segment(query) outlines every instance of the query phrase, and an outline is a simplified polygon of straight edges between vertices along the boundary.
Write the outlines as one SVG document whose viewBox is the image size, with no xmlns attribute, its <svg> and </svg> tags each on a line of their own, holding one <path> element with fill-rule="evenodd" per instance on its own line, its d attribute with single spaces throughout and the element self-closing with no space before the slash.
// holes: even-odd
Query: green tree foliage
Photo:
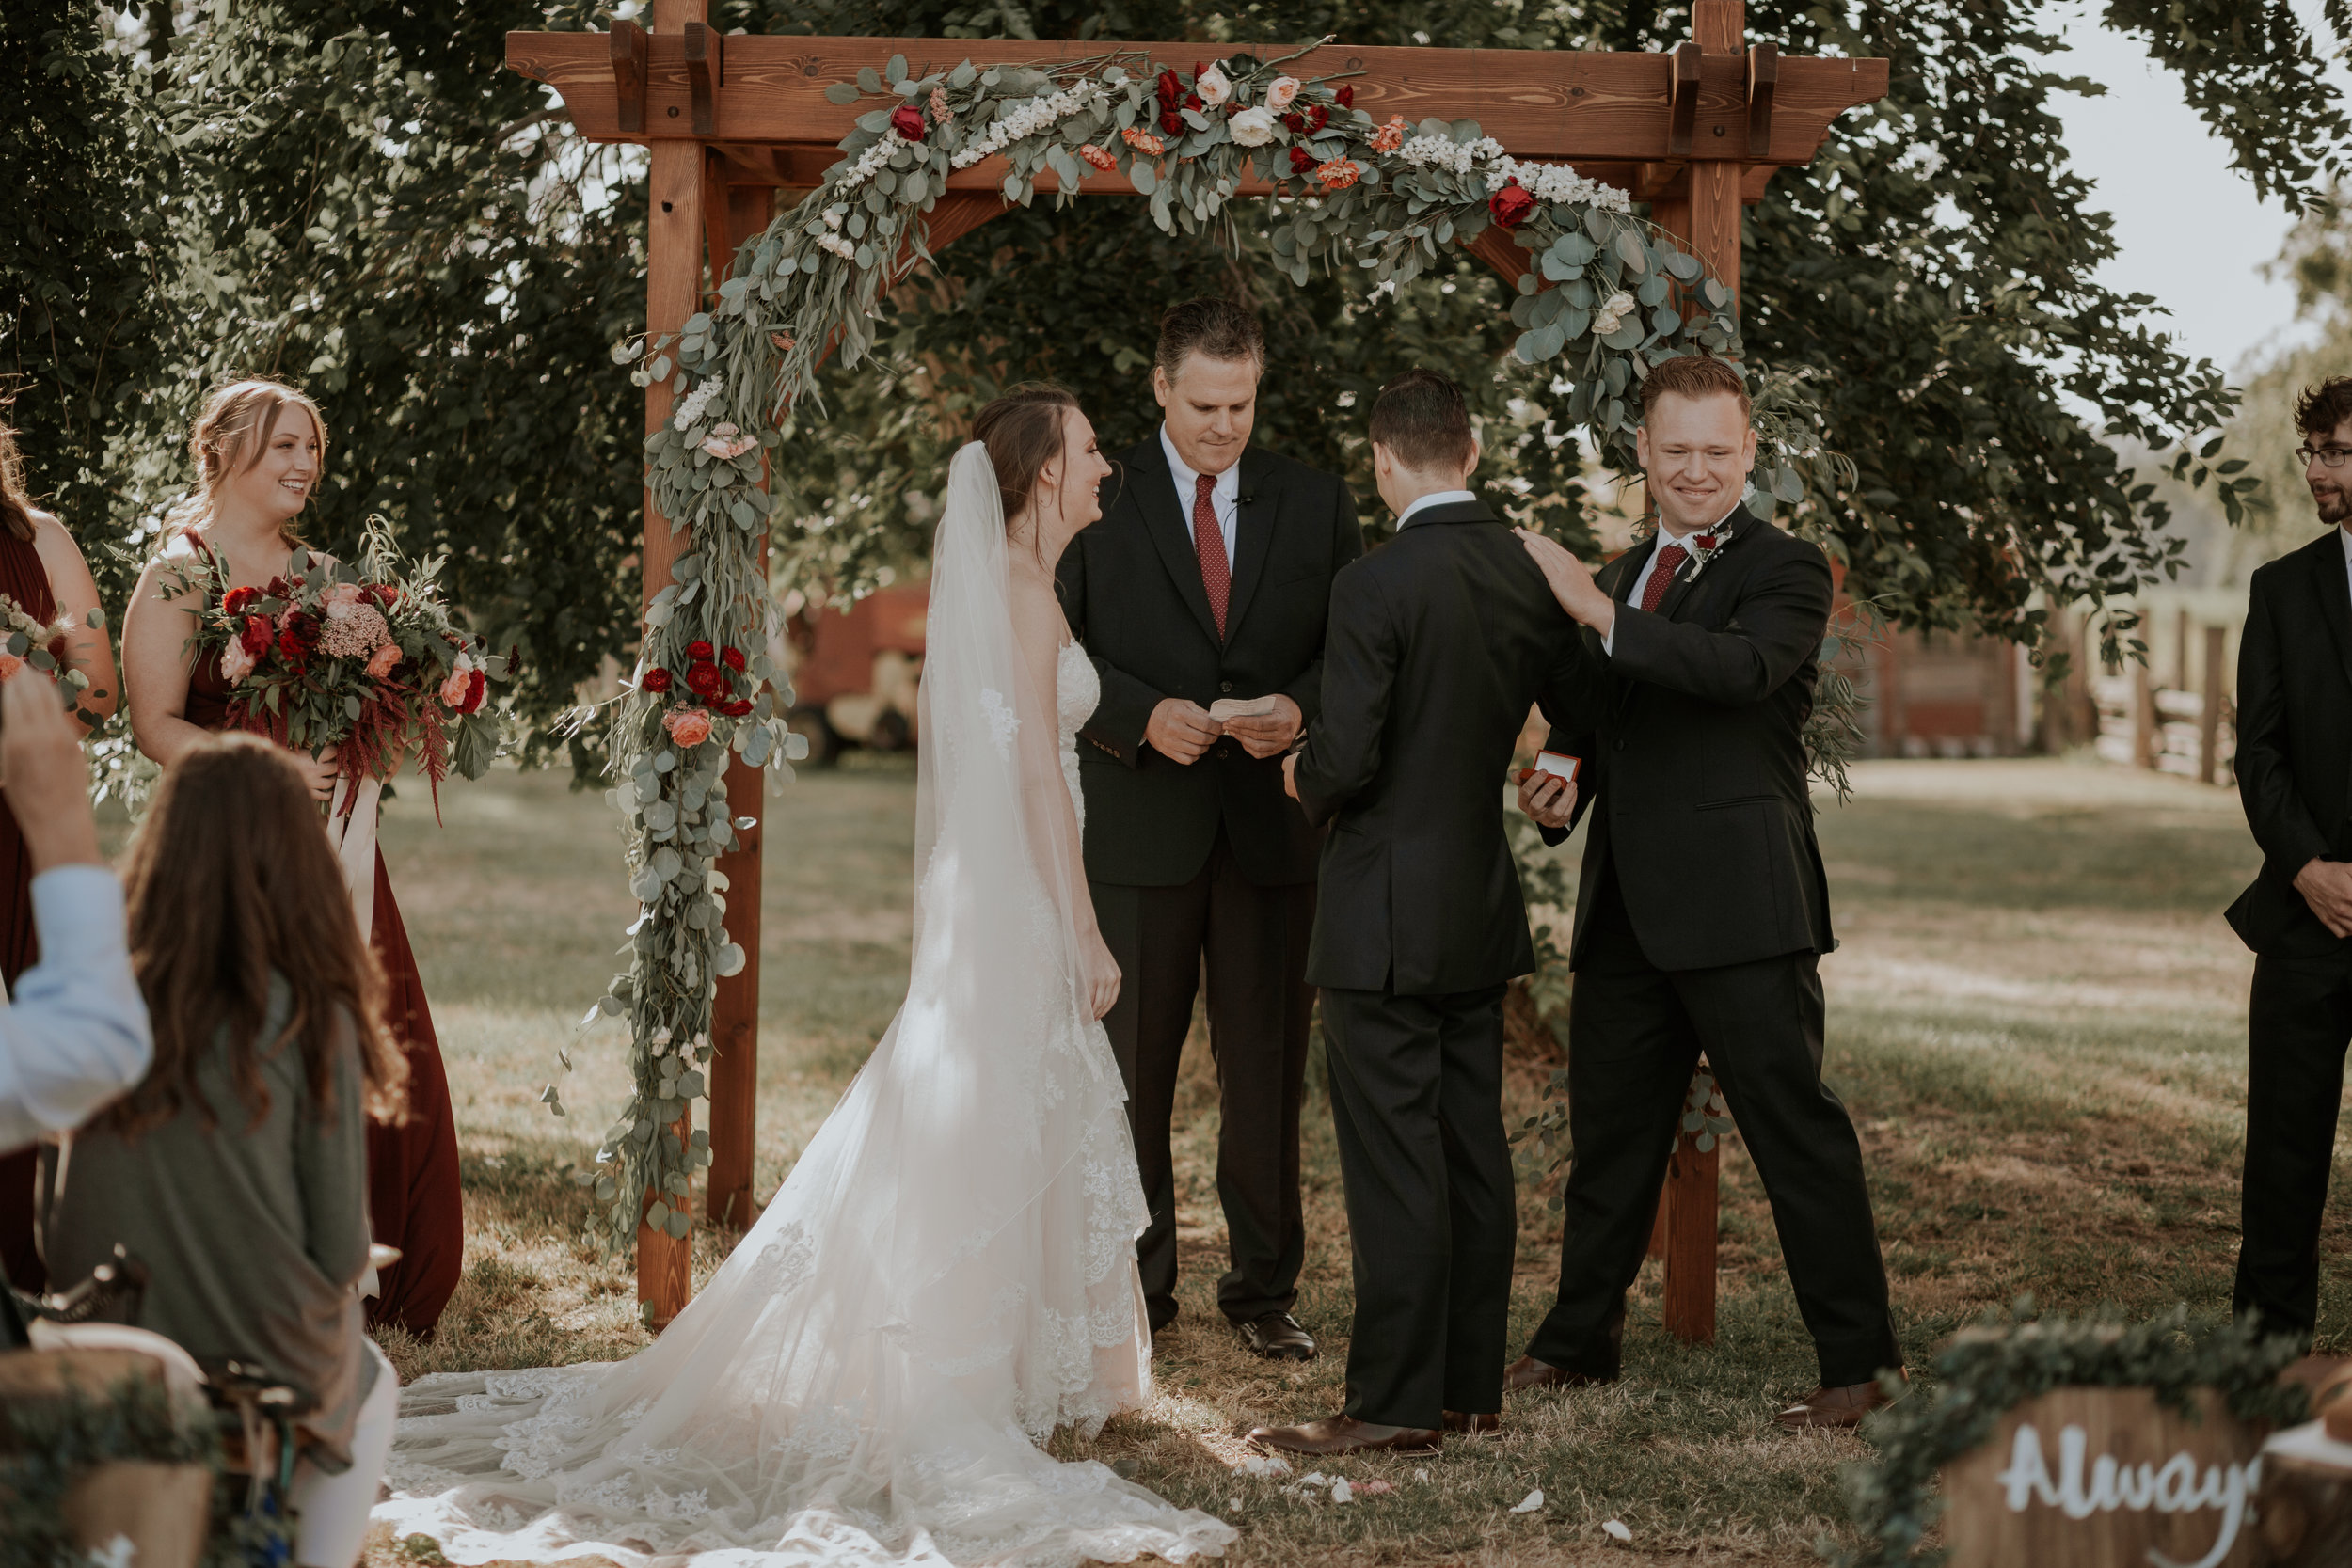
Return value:
<svg viewBox="0 0 2352 1568">
<path fill-rule="evenodd" d="M 2345 191 L 2339 186 L 2333 203 L 2309 213 L 2290 235 L 2276 265 L 2294 283 L 2305 336 L 2270 358 L 2248 380 L 2241 413 L 2232 427 L 2233 444 L 2249 462 L 2260 487 L 2253 501 L 2250 531 L 2242 551 L 2250 565 L 2301 545 L 2322 531 L 2295 449 L 2303 439 L 2293 417 L 2298 392 L 2328 377 L 2352 372 L 2352 230 L 2345 222 Z"/>
</svg>

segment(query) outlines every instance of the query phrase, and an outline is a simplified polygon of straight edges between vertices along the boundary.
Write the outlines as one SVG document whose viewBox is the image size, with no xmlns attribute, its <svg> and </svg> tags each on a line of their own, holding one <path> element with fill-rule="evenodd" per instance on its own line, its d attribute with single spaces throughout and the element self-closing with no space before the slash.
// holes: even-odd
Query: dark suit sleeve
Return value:
<svg viewBox="0 0 2352 1568">
<path fill-rule="evenodd" d="M 1144 752 L 1144 736 L 1152 713 L 1164 695 L 1094 654 L 1089 632 L 1084 550 L 1084 534 L 1067 546 L 1057 565 L 1057 583 L 1063 610 L 1075 639 L 1087 646 L 1100 681 L 1102 699 L 1079 733 L 1098 748 L 1132 768 L 1140 768 Z"/>
<path fill-rule="evenodd" d="M 1606 675 L 1591 651 L 1582 629 L 1572 625 L 1560 641 L 1559 650 L 1547 671 L 1537 702 L 1551 727 L 1543 749 L 1578 758 L 1577 798 L 1567 826 L 1556 829 L 1538 827 L 1545 844 L 1555 846 L 1565 841 L 1594 800 L 1595 756 L 1598 748 L 1598 727 L 1608 691 Z"/>
<path fill-rule="evenodd" d="M 1784 561 L 1753 576 L 1747 591 L 1720 633 L 1621 603 L 1616 610 L 1609 657 L 1615 673 L 1728 706 L 1760 704 L 1808 660 L 1819 657 L 1834 594 L 1827 559 L 1812 545 L 1788 550 Z"/>
<path fill-rule="evenodd" d="M 1401 643 L 1383 598 L 1368 571 L 1343 571 L 1334 578 L 1326 641 L 1320 712 L 1298 760 L 1295 778 L 1299 801 L 1311 824 L 1321 827 L 1372 782 L 1379 768 L 1386 716 L 1401 659 Z"/>
<path fill-rule="evenodd" d="M 2238 690 L 2236 772 L 2243 805 L 2251 832 L 2267 857 L 2291 879 L 2312 861 L 2330 854 L 2329 841 L 2312 816 L 2296 786 L 2288 756 L 2282 672 L 2283 654 L 2271 596 L 2276 572 L 2256 575 L 2242 634 L 2237 675 Z"/>
<path fill-rule="evenodd" d="M 1353 497 L 1344 481 L 1335 480 L 1332 487 L 1337 494 L 1330 517 L 1332 571 L 1336 574 L 1363 554 L 1362 535 Z M 1320 652 L 1292 682 L 1280 689 L 1281 694 L 1291 697 L 1300 709 L 1303 726 L 1311 727 L 1321 713 L 1324 660 Z"/>
</svg>

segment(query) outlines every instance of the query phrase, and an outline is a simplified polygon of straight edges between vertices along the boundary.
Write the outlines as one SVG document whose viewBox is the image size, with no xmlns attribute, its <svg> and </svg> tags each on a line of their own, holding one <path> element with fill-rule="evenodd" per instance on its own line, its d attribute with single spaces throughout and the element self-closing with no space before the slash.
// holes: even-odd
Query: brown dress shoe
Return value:
<svg viewBox="0 0 2352 1568">
<path fill-rule="evenodd" d="M 1336 1457 L 1372 1451 L 1433 1452 L 1441 1449 L 1442 1431 L 1370 1424 L 1343 1416 L 1286 1427 L 1255 1427 L 1246 1434 L 1248 1440 L 1275 1449 L 1314 1457 Z"/>
<path fill-rule="evenodd" d="M 1889 1398 L 1878 1383 L 1872 1382 L 1833 1388 L 1824 1386 L 1779 1413 L 1775 1419 L 1782 1428 L 1794 1432 L 1820 1429 L 1853 1429 L 1868 1413 L 1888 1403 Z"/>
<path fill-rule="evenodd" d="M 1531 1355 L 1524 1355 L 1506 1369 L 1504 1387 L 1506 1393 L 1536 1388 L 1576 1388 L 1604 1385 L 1615 1380 L 1569 1371 L 1536 1359 Z"/>
<path fill-rule="evenodd" d="M 1447 1433 L 1477 1439 L 1499 1437 L 1501 1431 L 1500 1414 L 1468 1414 L 1449 1410 L 1442 1412 L 1442 1424 Z"/>
</svg>

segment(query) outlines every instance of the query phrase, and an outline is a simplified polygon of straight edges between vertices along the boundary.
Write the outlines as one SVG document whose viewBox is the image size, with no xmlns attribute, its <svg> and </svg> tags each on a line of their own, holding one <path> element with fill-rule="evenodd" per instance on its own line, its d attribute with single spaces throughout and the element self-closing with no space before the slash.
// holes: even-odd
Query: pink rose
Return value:
<svg viewBox="0 0 2352 1568">
<path fill-rule="evenodd" d="M 381 680 L 389 676 L 401 660 L 402 651 L 396 642 L 388 641 L 376 649 L 366 664 L 366 673 L 371 679 Z"/>
<path fill-rule="evenodd" d="M 706 709 L 696 708 L 673 708 L 665 717 L 663 722 L 668 734 L 675 744 L 687 748 L 698 746 L 708 738 L 712 728 L 711 716 Z"/>
<path fill-rule="evenodd" d="M 230 685 L 242 684 L 250 674 L 255 667 L 255 656 L 248 651 L 242 641 L 232 641 L 224 648 L 221 657 L 222 673 Z"/>
<path fill-rule="evenodd" d="M 328 589 L 323 596 L 322 604 L 328 618 L 341 619 L 349 616 L 365 595 L 365 590 L 357 583 L 338 583 Z"/>
<path fill-rule="evenodd" d="M 1302 88 L 1303 83 L 1295 77 L 1285 75 L 1277 78 L 1267 88 L 1264 106 L 1277 115 L 1287 112 Z"/>
<path fill-rule="evenodd" d="M 454 709 L 462 709 L 470 693 L 471 686 L 470 673 L 461 668 L 452 673 L 440 685 L 437 695 L 443 705 Z"/>
</svg>

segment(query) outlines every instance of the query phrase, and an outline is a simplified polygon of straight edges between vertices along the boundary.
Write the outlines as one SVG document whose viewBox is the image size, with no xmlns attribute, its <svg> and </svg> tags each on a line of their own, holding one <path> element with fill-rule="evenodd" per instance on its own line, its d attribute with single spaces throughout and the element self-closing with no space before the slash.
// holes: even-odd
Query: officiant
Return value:
<svg viewBox="0 0 2352 1568">
<path fill-rule="evenodd" d="M 1311 1359 L 1315 1342 L 1291 1314 L 1305 1249 L 1299 1187 L 1299 1117 L 1313 994 L 1304 978 L 1320 837 L 1281 787 L 1280 758 L 1318 712 L 1326 618 L 1332 577 L 1363 550 L 1353 499 L 1342 480 L 1249 445 L 1265 354 L 1260 323 L 1240 305 L 1214 297 L 1179 303 L 1164 314 L 1151 381 L 1163 420 L 1154 436 L 1120 455 L 1124 482 L 1062 555 L 1057 575 L 1067 618 L 1101 675 L 1102 703 L 1080 732 L 1086 863 L 1100 927 L 1123 974 L 1119 1001 L 1104 1022 L 1126 1084 L 1136 1151 L 1151 1218 L 1137 1254 L 1153 1334 L 1175 1321 L 1178 1275 L 1171 1124 L 1179 1065 L 1202 975 L 1221 1106 L 1216 1181 L 1231 1247 L 1216 1303 L 1254 1353 L 1273 1359 Z"/>
</svg>

